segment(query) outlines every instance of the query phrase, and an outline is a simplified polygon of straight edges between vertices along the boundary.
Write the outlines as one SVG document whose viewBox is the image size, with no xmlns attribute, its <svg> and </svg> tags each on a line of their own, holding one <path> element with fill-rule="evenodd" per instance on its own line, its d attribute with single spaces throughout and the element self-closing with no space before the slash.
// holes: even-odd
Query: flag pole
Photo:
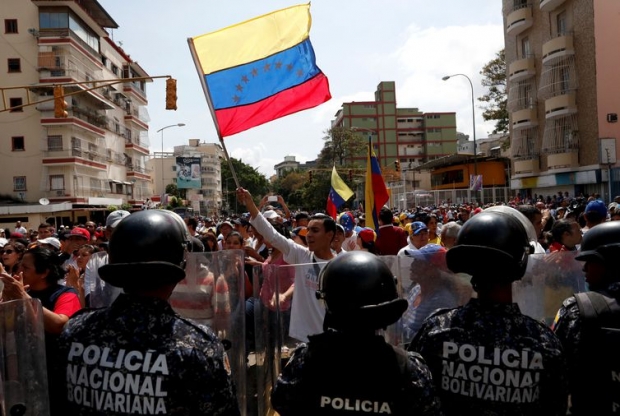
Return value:
<svg viewBox="0 0 620 416">
<path fill-rule="evenodd" d="M 192 57 L 196 67 L 199 77 L 207 102 L 215 127 L 216 131 L 226 159 L 228 163 L 230 171 L 235 183 L 236 187 L 237 188 L 241 187 L 235 170 L 223 139 L 214 110 L 210 93 L 204 74 L 203 68 L 201 66 L 194 47 L 193 38 L 188 38 L 188 43 Z"/>
</svg>

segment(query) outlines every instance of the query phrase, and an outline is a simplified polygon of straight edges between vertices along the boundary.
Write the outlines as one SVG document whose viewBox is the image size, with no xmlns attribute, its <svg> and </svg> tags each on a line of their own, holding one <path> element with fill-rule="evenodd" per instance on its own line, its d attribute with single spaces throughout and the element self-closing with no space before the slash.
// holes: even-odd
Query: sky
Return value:
<svg viewBox="0 0 620 416">
<path fill-rule="evenodd" d="M 443 75 L 461 73 L 471 77 L 476 98 L 486 93 L 479 72 L 484 64 L 494 58 L 504 43 L 502 24 L 501 1 L 495 0 L 315 0 L 311 3 L 312 25 L 310 36 L 316 55 L 317 64 L 329 79 L 332 99 L 320 106 L 279 119 L 223 139 L 229 154 L 269 177 L 275 173 L 273 166 L 290 154 L 302 163 L 315 159 L 323 146 L 325 133 L 343 102 L 373 100 L 375 88 L 382 81 L 395 81 L 397 105 L 401 107 L 415 107 L 424 112 L 457 112 L 457 130 L 471 136 L 472 130 L 471 88 L 466 78 L 458 76 L 442 82 Z M 162 151 L 162 135 L 156 131 L 165 126 L 184 122 L 185 127 L 171 127 L 163 131 L 163 151 L 172 151 L 174 146 L 187 144 L 190 138 L 213 144 L 219 141 L 187 43 L 187 38 L 214 31 L 248 19 L 299 3 L 280 0 L 259 1 L 253 0 L 98 0 L 120 27 L 109 31 L 112 37 L 149 75 L 169 75 L 177 79 L 178 111 L 165 111 L 165 82 L 162 78 L 147 85 L 150 147 L 152 153 Z M 481 104 L 475 100 L 476 138 L 485 138 L 493 130 L 494 122 L 483 122 Z"/>
</svg>

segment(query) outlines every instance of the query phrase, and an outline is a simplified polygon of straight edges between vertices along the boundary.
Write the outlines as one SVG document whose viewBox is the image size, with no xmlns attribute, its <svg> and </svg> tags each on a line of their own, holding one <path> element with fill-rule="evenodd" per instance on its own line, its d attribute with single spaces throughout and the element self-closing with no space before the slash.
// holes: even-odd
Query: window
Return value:
<svg viewBox="0 0 620 416">
<path fill-rule="evenodd" d="M 62 135 L 56 135 L 47 137 L 48 151 L 59 151 L 63 149 Z"/>
<path fill-rule="evenodd" d="M 112 64 L 111 69 L 112 73 L 117 76 L 119 75 L 119 69 L 116 65 Z"/>
<path fill-rule="evenodd" d="M 23 107 L 22 109 L 23 102 L 22 98 L 10 98 L 9 103 L 9 107 L 11 108 L 10 112 L 23 112 Z M 21 107 L 19 108 L 12 108 L 14 107 Z"/>
<path fill-rule="evenodd" d="M 5 19 L 5 33 L 8 34 L 17 34 L 18 32 L 18 28 L 17 19 Z"/>
<path fill-rule="evenodd" d="M 21 72 L 21 62 L 19 58 L 8 58 L 7 63 L 8 61 L 8 72 L 10 73 L 14 73 Z"/>
<path fill-rule="evenodd" d="M 176 171 L 177 170 L 177 166 L 176 165 L 172 165 L 172 171 Z"/>
<path fill-rule="evenodd" d="M 16 137 L 12 137 L 12 150 L 15 151 L 24 151 L 25 149 L 25 144 L 24 137 L 22 136 L 14 136 Z"/>
<path fill-rule="evenodd" d="M 14 191 L 25 191 L 27 190 L 26 183 L 26 176 L 14 176 L 13 179 L 13 183 Z"/>
<path fill-rule="evenodd" d="M 60 174 L 61 175 L 50 175 L 49 178 L 50 186 L 50 190 L 64 190 L 65 188 L 65 184 L 64 175 Z"/>
<path fill-rule="evenodd" d="M 532 55 L 531 54 L 531 48 L 530 44 L 529 39 L 528 37 L 524 37 L 521 41 L 522 58 L 527 58 Z"/>
<path fill-rule="evenodd" d="M 560 13 L 559 13 L 556 18 L 557 30 L 557 34 L 558 36 L 562 36 L 566 35 L 568 31 L 567 24 L 567 19 L 566 12 L 564 11 Z"/>
</svg>

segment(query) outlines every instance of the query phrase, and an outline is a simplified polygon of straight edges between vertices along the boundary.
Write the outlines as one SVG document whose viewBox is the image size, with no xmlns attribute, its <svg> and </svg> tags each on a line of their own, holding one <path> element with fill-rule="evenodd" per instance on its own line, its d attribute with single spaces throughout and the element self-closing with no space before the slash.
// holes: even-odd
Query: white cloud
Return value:
<svg viewBox="0 0 620 416">
<path fill-rule="evenodd" d="M 413 25 L 408 28 L 407 39 L 402 46 L 395 51 L 393 57 L 398 63 L 404 81 L 397 88 L 397 97 L 400 107 L 416 106 L 425 112 L 457 112 L 457 130 L 470 134 L 472 121 L 471 88 L 466 78 L 458 76 L 446 81 L 441 80 L 443 76 L 459 73 L 465 74 L 471 79 L 474 90 L 476 121 L 476 132 L 478 137 L 485 137 L 493 128 L 494 122 L 483 122 L 481 108 L 477 98 L 484 94 L 485 90 L 481 83 L 480 69 L 503 47 L 503 29 L 501 25 L 482 25 L 452 26 L 441 28 L 434 27 L 423 29 Z"/>
</svg>

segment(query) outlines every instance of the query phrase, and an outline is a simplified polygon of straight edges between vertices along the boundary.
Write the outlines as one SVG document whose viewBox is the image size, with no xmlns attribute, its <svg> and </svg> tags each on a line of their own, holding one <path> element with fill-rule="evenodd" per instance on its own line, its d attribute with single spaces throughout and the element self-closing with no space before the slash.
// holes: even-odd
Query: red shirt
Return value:
<svg viewBox="0 0 620 416">
<path fill-rule="evenodd" d="M 375 245 L 378 255 L 397 255 L 399 250 L 407 245 L 407 233 L 399 227 L 398 227 L 392 225 L 380 226 Z"/>
</svg>

